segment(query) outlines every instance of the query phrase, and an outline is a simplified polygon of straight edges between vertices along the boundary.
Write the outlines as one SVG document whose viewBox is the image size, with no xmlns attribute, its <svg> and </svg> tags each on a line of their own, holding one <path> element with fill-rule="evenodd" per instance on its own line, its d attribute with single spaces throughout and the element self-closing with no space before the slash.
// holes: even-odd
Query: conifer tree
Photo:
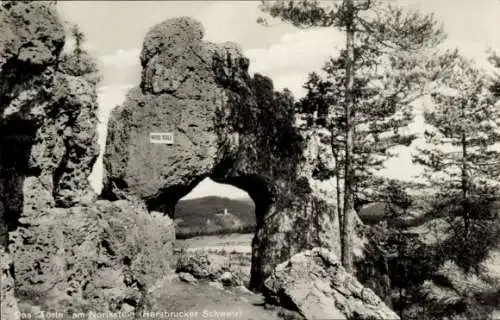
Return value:
<svg viewBox="0 0 500 320">
<path fill-rule="evenodd" d="M 71 28 L 70 32 L 72 37 L 75 42 L 74 54 L 76 55 L 78 59 L 81 59 L 81 55 L 84 53 L 83 44 L 85 40 L 85 35 L 75 23 Z"/>
<path fill-rule="evenodd" d="M 424 175 L 429 186 L 437 196 L 438 212 L 454 220 L 457 216 L 462 218 L 463 223 L 460 234 L 464 244 L 472 240 L 471 235 L 478 222 L 489 218 L 491 206 L 498 196 L 498 179 L 500 175 L 500 153 L 496 144 L 500 143 L 500 108 L 495 105 L 496 99 L 490 89 L 492 85 L 487 75 L 470 61 L 455 53 L 452 57 L 452 66 L 441 76 L 431 94 L 433 106 L 423 114 L 429 129 L 425 131 L 426 147 L 420 149 L 414 161 L 424 166 Z"/>
<path fill-rule="evenodd" d="M 331 73 L 342 71 L 341 83 L 335 83 L 335 88 L 343 87 L 342 101 L 338 105 L 326 103 L 328 110 L 321 111 L 327 114 L 340 113 L 343 146 L 342 150 L 343 190 L 341 233 L 341 251 L 342 263 L 347 270 L 353 271 L 353 236 L 355 219 L 354 200 L 356 181 L 356 167 L 354 154 L 365 148 L 365 144 L 356 145 L 356 141 L 364 141 L 355 137 L 358 133 L 355 129 L 362 121 L 363 108 L 376 108 L 384 107 L 391 108 L 390 99 L 385 103 L 378 99 L 379 105 L 372 103 L 363 104 L 358 101 L 368 101 L 370 97 L 357 97 L 356 80 L 360 81 L 364 77 L 355 78 L 360 73 L 369 69 L 375 69 L 382 61 L 373 58 L 374 55 L 380 57 L 391 51 L 392 56 L 386 55 L 385 63 L 395 69 L 408 70 L 409 61 L 418 66 L 418 57 L 412 54 L 412 59 L 407 59 L 407 53 L 434 46 L 443 39 L 443 33 L 432 16 L 421 15 L 417 12 L 406 13 L 400 8 L 389 6 L 381 6 L 379 2 L 370 0 L 362 1 L 349 0 L 328 2 L 331 6 L 325 5 L 325 2 L 310 0 L 279 0 L 277 1 L 263 1 L 263 11 L 273 16 L 300 28 L 321 27 L 335 27 L 345 32 L 346 44 L 340 59 L 332 64 Z M 418 75 L 413 70 L 411 75 L 401 77 L 394 84 L 399 86 L 411 83 Z M 327 121 L 326 126 L 333 130 L 333 122 Z M 335 132 L 331 132 L 330 139 L 334 140 Z M 377 128 L 376 124 L 374 131 L 380 131 L 382 124 Z M 260 23 L 267 23 L 264 19 L 260 19 Z M 339 144 L 331 143 L 332 148 Z M 330 110 L 332 106 L 336 110 Z M 380 160 L 371 159 L 375 162 Z M 368 111 L 364 114 L 369 115 Z"/>
</svg>

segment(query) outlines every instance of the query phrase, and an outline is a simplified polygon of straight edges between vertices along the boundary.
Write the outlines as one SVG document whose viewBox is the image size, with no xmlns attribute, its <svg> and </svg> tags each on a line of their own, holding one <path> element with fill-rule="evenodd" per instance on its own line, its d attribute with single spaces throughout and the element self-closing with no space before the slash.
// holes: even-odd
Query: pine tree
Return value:
<svg viewBox="0 0 500 320">
<path fill-rule="evenodd" d="M 70 31 L 72 37 L 75 42 L 74 54 L 75 54 L 78 59 L 81 59 L 81 55 L 84 53 L 83 44 L 85 40 L 85 35 L 75 23 L 71 28 Z"/>
<path fill-rule="evenodd" d="M 383 180 L 375 175 L 375 171 L 383 168 L 384 161 L 392 155 L 390 149 L 397 145 L 408 145 L 416 136 L 409 134 L 405 134 L 403 129 L 412 121 L 413 113 L 409 104 L 422 93 L 420 89 L 423 81 L 428 75 L 426 61 L 417 53 L 426 48 L 432 48 L 442 39 L 442 35 L 431 16 L 423 16 L 415 12 L 405 13 L 399 8 L 389 7 L 384 11 L 386 16 L 369 22 L 365 20 L 360 24 L 363 29 L 352 43 L 353 59 L 348 58 L 347 50 L 343 50 L 339 56 L 328 61 L 322 71 L 324 76 L 312 72 L 304 87 L 308 92 L 299 105 L 299 110 L 304 116 L 306 129 L 316 127 L 327 129 L 329 135 L 322 135 L 323 144 L 330 146 L 334 167 L 330 168 L 319 159 L 318 177 L 322 179 L 335 178 L 337 184 L 336 193 L 338 213 L 344 236 L 352 231 L 352 227 L 344 228 L 346 216 L 340 193 L 344 190 L 351 190 L 348 196 L 344 191 L 344 203 L 356 210 L 364 201 L 373 200 L 373 190 L 382 184 Z M 345 87 L 347 80 L 346 66 L 351 62 L 353 67 L 352 85 L 350 89 L 354 105 L 349 118 L 346 113 L 347 98 Z M 401 35 L 414 31 L 417 25 L 422 32 L 411 36 L 411 41 Z M 344 189 L 340 188 L 340 180 L 344 180 Z M 346 196 L 353 202 L 346 202 Z M 351 172 L 347 179 L 346 172 Z M 348 135 L 352 130 L 352 138 Z"/>
<path fill-rule="evenodd" d="M 455 53 L 447 58 L 453 62 L 451 67 L 441 76 L 431 94 L 433 106 L 424 113 L 425 122 L 431 127 L 424 134 L 428 146 L 420 149 L 414 160 L 424 166 L 424 175 L 429 186 L 437 196 L 437 211 L 451 218 L 453 222 L 460 216 L 463 223 L 460 229 L 460 241 L 464 246 L 477 239 L 470 237 L 480 222 L 490 218 L 492 204 L 498 196 L 498 179 L 500 175 L 500 153 L 495 145 L 500 142 L 500 108 L 496 107 L 494 94 L 490 91 L 491 83 L 487 75 L 470 61 Z M 465 246 L 459 250 L 465 252 Z"/>
<path fill-rule="evenodd" d="M 442 30 L 436 27 L 436 23 L 431 16 L 423 16 L 415 12 L 406 14 L 400 9 L 389 6 L 383 11 L 376 1 L 369 0 L 361 1 L 348 0 L 328 2 L 333 6 L 326 6 L 324 2 L 316 0 L 279 0 L 275 1 L 263 1 L 263 11 L 274 17 L 290 23 L 299 28 L 320 27 L 334 27 L 345 31 L 346 41 L 342 68 L 344 72 L 343 95 L 343 103 L 342 107 L 344 128 L 343 169 L 344 173 L 343 186 L 344 196 L 341 229 L 341 253 L 342 263 L 348 271 L 353 271 L 353 237 L 355 217 L 354 204 L 355 168 L 353 158 L 355 150 L 355 128 L 357 120 L 356 113 L 359 108 L 356 104 L 355 87 L 356 63 L 363 59 L 362 54 L 357 56 L 355 47 L 356 35 L 368 35 L 379 44 L 378 49 L 389 48 L 410 51 L 439 42 L 442 38 Z M 391 13 L 392 21 L 383 17 L 386 13 Z M 373 13 L 367 15 L 362 13 L 369 10 Z M 260 23 L 266 23 L 265 19 L 260 19 Z"/>
<path fill-rule="evenodd" d="M 490 91 L 494 94 L 495 98 L 500 99 L 500 75 L 496 74 L 492 84 L 490 88 Z M 500 57 L 497 52 L 491 51 L 489 52 L 490 56 L 488 58 L 489 61 L 492 66 L 497 69 L 500 68 Z"/>
</svg>

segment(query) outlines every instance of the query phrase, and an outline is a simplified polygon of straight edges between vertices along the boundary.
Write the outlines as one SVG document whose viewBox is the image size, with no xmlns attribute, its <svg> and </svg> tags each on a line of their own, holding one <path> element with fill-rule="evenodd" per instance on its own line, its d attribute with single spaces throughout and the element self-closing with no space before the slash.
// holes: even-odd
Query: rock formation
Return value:
<svg viewBox="0 0 500 320">
<path fill-rule="evenodd" d="M 58 70 L 58 60 L 64 43 L 65 35 L 64 29 L 52 7 L 41 3 L 23 2 L 5 2 L 0 9 L 0 26 L 3 31 L 0 37 L 0 113 L 0 140 L 0 208 L 2 245 L 6 243 L 6 225 L 10 230 L 14 229 L 21 214 L 25 198 L 36 198 L 34 191 L 24 188 L 24 178 L 28 176 L 36 177 L 40 187 L 50 193 L 55 205 L 67 207 L 91 198 L 92 194 L 87 179 L 98 153 L 96 129 L 97 118 L 95 114 L 97 108 L 95 87 L 78 77 L 68 75 Z"/>
<path fill-rule="evenodd" d="M 346 272 L 335 254 L 324 248 L 315 248 L 295 255 L 285 262 L 277 266 L 272 274 L 265 283 L 269 295 L 282 305 L 299 312 L 307 319 L 350 319 L 383 320 L 400 319 L 397 315 L 385 305 L 383 301 L 370 289 L 366 288 L 352 275 Z"/>
<path fill-rule="evenodd" d="M 35 214 L 21 218 L 21 223 L 32 227 L 20 228 L 10 234 L 12 243 L 10 247 L 15 261 L 17 297 L 23 300 L 33 300 L 43 306 L 43 310 L 71 312 L 101 311 L 128 311 L 141 309 L 146 290 L 173 268 L 172 247 L 175 238 L 173 220 L 160 214 L 151 214 L 129 201 L 123 200 L 112 202 L 100 200 L 90 205 L 82 205 L 69 208 L 56 208 L 38 209 Z M 27 181 L 37 182 L 30 177 Z"/>
<path fill-rule="evenodd" d="M 2 246 L 0 246 L 0 314 L 0 318 L 3 320 L 16 320 L 20 319 L 20 316 L 18 308 L 17 302 L 14 296 L 14 281 L 12 271 L 13 270 L 11 257 L 10 257 Z"/>
<path fill-rule="evenodd" d="M 139 308 L 146 287 L 173 267 L 171 255 L 175 228 L 169 218 L 148 213 L 138 202 L 125 200 L 116 202 L 102 201 L 95 202 L 95 195 L 90 186 L 88 178 L 98 154 L 96 127 L 97 121 L 96 85 L 85 75 L 79 75 L 74 68 L 68 73 L 68 63 L 61 51 L 65 42 L 65 31 L 53 6 L 44 2 L 20 1 L 7 1 L 0 4 L 0 135 L 0 233 L 2 250 L 8 244 L 13 264 L 16 297 L 25 302 L 35 303 L 44 310 L 65 311 L 84 311 L 89 307 L 94 311 L 103 311 Z M 14 308 L 10 276 L 2 289 L 2 299 L 6 295 L 8 304 Z M 2 280 L 7 275 L 2 251 Z"/>
<path fill-rule="evenodd" d="M 249 61 L 236 45 L 227 43 L 216 45 L 202 40 L 203 28 L 198 21 L 188 18 L 175 18 L 154 26 L 145 37 L 140 59 L 143 67 L 141 85 L 130 91 L 124 104 L 113 111 L 109 122 L 106 150 L 104 157 L 105 178 L 103 195 L 111 199 L 119 198 L 123 194 L 133 194 L 147 202 L 148 208 L 173 216 L 176 202 L 190 191 L 203 179 L 209 177 L 216 182 L 230 184 L 246 191 L 256 204 L 257 231 L 253 243 L 251 288 L 261 289 L 263 281 L 276 265 L 298 252 L 318 245 L 338 250 L 338 228 L 333 208 L 311 183 L 311 168 L 303 151 L 306 141 L 296 132 L 294 115 L 291 110 L 292 100 L 288 94 L 274 92 L 272 80 L 259 74 L 252 77 L 248 74 Z M 150 143 L 150 133 L 173 133 L 174 144 Z"/>
</svg>

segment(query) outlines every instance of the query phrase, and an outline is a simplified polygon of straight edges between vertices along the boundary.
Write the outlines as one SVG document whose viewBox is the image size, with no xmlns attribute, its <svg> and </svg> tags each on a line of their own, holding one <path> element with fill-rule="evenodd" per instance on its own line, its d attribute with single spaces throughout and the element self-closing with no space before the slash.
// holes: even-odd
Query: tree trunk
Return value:
<svg viewBox="0 0 500 320">
<path fill-rule="evenodd" d="M 462 142 L 461 140 L 462 148 L 462 179 L 461 183 L 462 193 L 462 214 L 464 221 L 464 227 L 465 239 L 467 240 L 469 234 L 470 224 L 469 208 L 468 201 L 468 184 L 467 161 L 467 144 L 465 132 L 462 135 Z"/>
<path fill-rule="evenodd" d="M 346 20 L 346 74 L 345 97 L 345 119 L 346 129 L 344 175 L 344 192 L 343 219 L 341 237 L 341 253 L 342 263 L 346 270 L 352 273 L 354 270 L 353 248 L 354 218 L 353 175 L 352 165 L 353 141 L 353 130 L 354 126 L 353 122 L 354 108 L 353 83 L 354 73 L 354 13 L 353 0 L 345 0 Z"/>
<path fill-rule="evenodd" d="M 339 161 L 339 155 L 338 151 L 334 142 L 334 133 L 332 129 L 330 133 L 331 134 L 331 138 L 330 145 L 334 159 L 335 163 L 335 167 L 336 193 L 336 197 L 337 217 L 340 231 L 342 230 L 343 220 L 342 216 L 343 216 L 342 212 L 343 212 L 341 195 L 342 195 L 340 187 L 340 171 L 341 167 Z"/>
<path fill-rule="evenodd" d="M 336 181 L 336 183 L 337 211 L 339 225 L 339 229 L 342 230 L 343 220 L 343 213 L 342 215 L 343 209 L 342 202 L 341 195 L 342 197 L 340 182 L 340 176 L 337 172 Z M 337 164 L 334 166 L 336 167 L 336 171 L 339 172 L 340 168 L 341 167 Z M 336 157 L 335 160 L 337 162 L 338 157 Z"/>
</svg>

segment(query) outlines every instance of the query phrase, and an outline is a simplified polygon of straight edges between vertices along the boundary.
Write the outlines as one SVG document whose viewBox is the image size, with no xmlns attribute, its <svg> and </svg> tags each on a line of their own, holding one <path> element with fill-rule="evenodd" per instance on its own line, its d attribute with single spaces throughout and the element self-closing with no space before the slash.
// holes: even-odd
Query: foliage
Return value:
<svg viewBox="0 0 500 320">
<path fill-rule="evenodd" d="M 356 33 L 372 34 L 379 43 L 386 47 L 399 48 L 406 50 L 413 50 L 423 45 L 433 47 L 445 39 L 442 27 L 438 25 L 433 15 L 423 15 L 417 11 L 408 12 L 399 6 L 387 5 L 379 0 L 353 1 L 352 6 L 352 13 L 345 1 L 296 0 L 262 0 L 261 10 L 273 18 L 278 18 L 282 21 L 287 22 L 298 28 L 304 29 L 316 27 L 336 27 L 342 29 L 348 24 L 354 23 Z M 269 22 L 264 18 L 259 17 L 257 23 L 269 26 Z M 353 17 L 351 22 L 351 13 Z"/>
<path fill-rule="evenodd" d="M 425 120 L 432 128 L 425 131 L 425 140 L 433 147 L 426 149 L 420 149 L 420 154 L 415 157 L 415 162 L 424 165 L 427 169 L 425 176 L 431 185 L 442 185 L 441 177 L 434 176 L 435 173 L 440 173 L 449 178 L 449 183 L 446 188 L 456 189 L 462 187 L 462 174 L 467 173 L 470 179 L 475 178 L 498 177 L 499 172 L 498 165 L 499 153 L 489 147 L 500 141 L 500 134 L 498 130 L 500 123 L 500 111 L 495 105 L 495 101 L 489 90 L 489 81 L 485 74 L 466 59 L 457 55 L 449 58 L 453 60 L 453 65 L 442 76 L 438 82 L 439 86 L 435 88 L 431 95 L 434 107 L 424 113 Z M 473 181 L 467 181 L 473 186 Z M 467 172 L 463 172 L 464 165 Z"/>
<path fill-rule="evenodd" d="M 437 80 L 438 84 L 431 94 L 434 106 L 423 115 L 430 128 L 424 134 L 427 144 L 414 158 L 415 162 L 424 166 L 424 177 L 436 194 L 431 214 L 449 218 L 453 234 L 449 255 L 461 266 L 468 270 L 483 257 L 491 246 L 491 237 L 495 238 L 495 231 L 485 227 L 494 216 L 492 208 L 499 195 L 498 185 L 500 153 L 493 146 L 500 141 L 500 110 L 495 105 L 494 97 L 489 89 L 491 85 L 485 74 L 470 61 L 458 55 L 449 55 L 452 67 Z M 462 223 L 457 222 L 456 216 L 462 217 Z"/>
<path fill-rule="evenodd" d="M 457 288 L 469 288 L 471 281 L 458 278 L 457 273 L 465 275 L 469 278 L 474 278 L 481 271 L 476 267 L 471 270 L 470 266 L 477 266 L 479 262 L 484 261 L 489 252 L 500 240 L 498 226 L 492 221 L 480 221 L 473 224 L 471 233 L 475 235 L 466 241 L 463 235 L 463 226 L 459 218 L 455 218 L 454 222 L 441 219 L 445 228 L 440 228 L 439 238 L 430 242 L 425 240 L 422 230 L 432 230 L 431 224 L 426 224 L 415 229 L 411 228 L 404 228 L 401 223 L 395 223 L 415 207 L 415 199 L 406 190 L 406 185 L 396 181 L 391 181 L 383 188 L 382 193 L 386 194 L 386 212 L 388 219 L 368 229 L 367 236 L 378 249 L 374 251 L 374 257 L 370 257 L 371 261 L 387 261 L 389 277 L 392 290 L 392 303 L 402 319 L 418 319 L 424 315 L 431 319 L 438 319 L 455 314 L 469 315 L 478 314 L 483 314 L 488 307 L 483 307 L 476 298 L 467 296 L 466 290 L 461 293 L 457 294 Z M 455 264 L 458 271 L 454 272 L 442 271 L 447 262 Z M 488 291 L 479 289 L 478 294 L 485 295 Z M 454 281 L 452 286 L 448 281 Z M 428 285 L 432 284 L 430 292 Z"/>
<path fill-rule="evenodd" d="M 390 221 L 398 218 L 407 215 L 408 211 L 412 206 L 414 204 L 414 200 L 406 190 L 404 184 L 399 181 L 395 180 L 390 180 L 387 185 L 382 192 L 386 197 L 386 211 L 385 213 L 389 220 Z"/>
<path fill-rule="evenodd" d="M 479 262 L 483 261 L 491 250 L 496 247 L 500 240 L 500 230 L 494 221 L 482 220 L 473 220 L 468 230 L 464 225 L 456 220 L 450 223 L 450 230 L 451 236 L 448 240 L 441 244 L 443 252 L 446 252 L 447 258 L 454 262 L 460 267 L 467 272 L 479 272 L 478 266 Z"/>
<path fill-rule="evenodd" d="M 443 238 L 428 244 L 408 241 L 408 233 L 378 226 L 380 234 L 387 234 L 389 238 L 400 238 L 395 244 L 388 240 L 381 242 L 387 252 L 400 252 L 395 255 L 398 261 L 411 261 L 404 267 L 398 263 L 391 265 L 391 281 L 394 288 L 403 288 L 394 303 L 408 319 L 427 317 L 431 319 L 439 319 L 450 317 L 461 319 L 476 317 L 485 318 L 491 308 L 479 298 L 490 293 L 486 287 L 471 295 L 472 278 L 480 275 L 479 265 L 500 241 L 500 231 L 494 219 L 494 205 L 498 198 L 498 189 L 493 177 L 497 176 L 495 164 L 499 155 L 490 147 L 498 141 L 498 110 L 495 106 L 489 79 L 469 61 L 459 56 L 456 51 L 451 51 L 436 59 L 436 82 L 430 94 L 435 106 L 424 113 L 425 121 L 432 127 L 424 133 L 428 145 L 415 157 L 415 161 L 425 166 L 424 176 L 434 195 L 427 199 L 430 209 L 427 215 L 437 220 L 447 221 L 448 227 L 441 231 Z M 394 192 L 396 202 L 408 203 L 405 195 L 400 193 L 396 188 Z M 456 266 L 456 271 L 442 271 L 448 262 Z"/>
<path fill-rule="evenodd" d="M 376 171 L 384 168 L 384 161 L 393 156 L 391 149 L 398 145 L 409 145 L 416 136 L 407 132 L 406 128 L 413 120 L 412 102 L 423 94 L 423 88 L 428 76 L 427 67 L 419 57 L 422 52 L 397 50 L 379 42 L 381 35 L 379 30 L 376 34 L 364 33 L 359 35 L 355 43 L 355 73 L 353 90 L 356 107 L 353 124 L 355 132 L 353 162 L 355 174 L 355 197 L 358 202 L 378 200 L 369 196 L 372 189 L 384 182 L 376 176 Z M 329 159 L 318 159 L 317 176 L 324 180 L 333 177 L 342 178 L 343 158 L 346 139 L 345 104 L 344 84 L 346 80 L 345 66 L 346 62 L 346 53 L 344 49 L 338 57 L 330 59 L 322 69 L 322 74 L 315 72 L 311 73 L 304 87 L 307 91 L 306 95 L 297 105 L 299 113 L 304 121 L 303 130 L 314 128 L 325 128 L 329 133 L 321 137 L 322 142 L 332 149 L 334 168 L 328 165 Z M 387 25 L 397 29 L 402 28 L 402 20 L 410 29 L 412 16 L 415 24 L 421 22 L 415 17 L 416 13 L 403 14 L 401 10 L 390 7 L 388 10 L 391 15 L 386 16 Z M 433 39 L 423 38 L 411 48 L 422 50 L 434 44 L 441 38 L 437 34 Z M 419 18 L 430 24 L 430 16 L 423 16 Z M 400 41 L 394 38 L 394 42 Z M 410 48 L 407 44 L 404 48 Z M 372 23 L 374 29 L 376 24 Z"/>
<path fill-rule="evenodd" d="M 491 85 L 489 89 L 492 92 L 496 99 L 500 99 L 500 75 L 496 74 Z M 493 51 L 491 51 L 489 56 L 488 59 L 491 65 L 495 68 L 500 68 L 500 57 L 497 52 Z"/>
<path fill-rule="evenodd" d="M 70 36 L 74 42 L 74 49 L 70 52 L 63 52 L 59 58 L 59 69 L 63 72 L 70 75 L 78 77 L 82 77 L 94 85 L 97 85 L 101 80 L 101 76 L 99 72 L 97 64 L 94 59 L 83 47 L 86 39 L 84 34 L 76 24 L 70 27 Z"/>
<path fill-rule="evenodd" d="M 275 92 L 273 87 L 272 80 L 259 74 L 255 74 L 252 80 L 252 88 L 256 101 L 257 109 L 255 114 L 256 118 L 256 122 L 251 124 L 252 128 L 250 128 L 256 136 L 257 150 L 261 150 L 258 155 L 261 162 L 277 172 L 272 175 L 279 176 L 293 176 L 294 171 L 290 172 L 282 171 L 288 166 L 283 162 L 288 161 L 292 163 L 297 162 L 297 157 L 301 155 L 302 147 L 301 138 L 294 125 L 295 119 L 294 98 L 290 91 L 285 89 L 281 92 Z M 256 127 L 256 123 L 261 124 Z M 276 163 L 281 164 L 276 167 Z"/>
<path fill-rule="evenodd" d="M 420 319 L 424 316 L 429 319 L 442 319 L 448 317 L 459 317 L 456 319 L 485 318 L 495 304 L 495 291 L 491 291 L 490 286 L 475 285 L 473 280 L 478 278 L 488 282 L 487 278 L 482 278 L 484 274 L 481 264 L 500 242 L 500 228 L 494 220 L 474 220 L 469 231 L 472 236 L 464 237 L 464 226 L 460 217 L 444 219 L 436 218 L 416 228 L 405 228 L 395 222 L 405 211 L 405 207 L 414 201 L 397 184 L 388 187 L 392 190 L 386 197 L 393 200 L 386 206 L 388 215 L 395 217 L 367 229 L 367 236 L 379 249 L 370 260 L 375 261 L 386 259 L 391 283 L 393 308 L 398 311 L 402 319 Z M 426 233 L 433 233 L 432 222 L 440 220 L 437 237 L 429 242 Z M 450 264 L 456 267 L 452 270 L 445 267 Z M 414 203 L 409 207 L 412 210 Z"/>
<path fill-rule="evenodd" d="M 500 141 L 500 135 L 498 130 L 500 111 L 495 105 L 495 91 L 488 76 L 470 61 L 458 55 L 457 51 L 450 51 L 435 60 L 435 83 L 430 94 L 434 106 L 425 110 L 424 117 L 429 128 L 425 131 L 426 147 L 420 149 L 414 161 L 424 166 L 424 175 L 428 186 L 435 194 L 428 199 L 430 209 L 427 215 L 447 222 L 448 227 L 441 232 L 448 236 L 426 247 L 424 254 L 425 259 L 415 264 L 420 267 L 431 266 L 430 271 L 418 276 L 422 282 L 412 285 L 413 306 L 420 305 L 422 309 L 416 318 L 423 314 L 432 319 L 440 319 L 446 317 L 461 319 L 476 317 L 484 318 L 491 311 L 486 303 L 481 302 L 484 298 L 477 298 L 489 294 L 486 287 L 473 294 L 473 282 L 469 278 L 480 277 L 480 264 L 500 241 L 500 231 L 495 219 L 495 203 L 498 199 L 498 166 L 499 154 L 493 146 Z M 451 263 L 456 267 L 453 272 L 442 268 Z"/>
<path fill-rule="evenodd" d="M 480 273 L 476 273 L 466 272 L 452 261 L 446 259 L 432 277 L 424 282 L 415 296 L 420 298 L 421 301 L 417 304 L 421 310 L 419 314 L 407 318 L 412 319 L 418 319 L 424 316 L 429 319 L 441 319 L 445 318 L 452 319 L 491 319 L 492 312 L 497 308 L 500 297 L 498 288 L 495 283 L 492 283 Z"/>
<path fill-rule="evenodd" d="M 235 81 L 226 81 L 229 90 L 227 91 L 229 103 L 235 106 L 228 115 L 221 111 L 218 115 L 221 124 L 221 137 L 227 136 L 227 128 L 225 124 L 229 123 L 233 130 L 244 137 L 245 143 L 240 143 L 238 159 L 246 158 L 250 162 L 257 164 L 257 169 L 263 179 L 282 180 L 287 181 L 296 176 L 296 169 L 302 155 L 303 141 L 295 126 L 294 98 L 289 90 L 285 89 L 281 92 L 274 91 L 272 79 L 256 73 L 253 78 L 249 78 L 247 82 Z M 236 159 L 227 159 L 231 161 Z"/>
<path fill-rule="evenodd" d="M 498 123 L 499 109 L 493 106 L 499 95 L 499 80 L 492 81 L 454 51 L 432 56 L 429 51 L 444 39 L 443 32 L 431 15 L 422 15 L 376 1 L 264 1 L 263 12 L 299 28 L 322 27 L 335 27 L 347 31 L 347 46 L 338 57 L 329 60 L 321 73 L 312 73 L 305 85 L 308 94 L 296 105 L 304 121 L 301 129 L 317 134 L 325 148 L 331 148 L 331 153 L 323 153 L 318 156 L 315 177 L 321 180 L 332 178 L 351 180 L 343 173 L 352 169 L 354 189 L 346 182 L 344 190 L 353 190 L 359 203 L 368 198 L 387 201 L 386 214 L 390 219 L 371 228 L 368 235 L 384 260 L 388 260 L 392 286 L 400 292 L 395 306 L 410 317 L 414 305 L 424 306 L 417 300 L 426 298 L 420 290 L 425 281 L 438 281 L 440 269 L 449 258 L 465 273 L 474 271 L 477 264 L 484 259 L 493 245 L 498 242 L 498 229 L 492 221 L 493 204 L 498 198 L 497 182 L 500 176 L 499 156 L 492 146 L 499 141 Z M 435 109 L 425 111 L 425 121 L 434 128 L 425 132 L 425 137 L 430 147 L 420 152 L 415 161 L 426 166 L 425 176 L 435 197 L 426 199 L 432 218 L 446 217 L 450 228 L 442 238 L 428 244 L 419 232 L 429 226 L 406 230 L 395 221 L 404 216 L 418 204 L 405 190 L 405 186 L 392 181 L 380 181 L 374 174 L 391 154 L 391 146 L 410 144 L 414 137 L 403 130 L 411 121 L 411 101 L 430 90 Z M 476 308 L 480 300 L 460 296 L 454 310 L 445 303 L 438 303 L 435 310 L 421 310 L 420 315 L 424 314 L 435 318 L 486 315 Z M 352 160 L 345 155 L 350 146 L 353 152 Z M 356 35 L 350 48 L 349 32 Z M 441 314 L 432 313 L 441 306 Z M 445 294 L 445 301 L 454 300 Z M 349 136 L 353 131 L 354 135 L 351 143 Z M 261 17 L 259 23 L 268 24 Z M 496 64 L 500 60 L 491 58 Z"/>
</svg>

